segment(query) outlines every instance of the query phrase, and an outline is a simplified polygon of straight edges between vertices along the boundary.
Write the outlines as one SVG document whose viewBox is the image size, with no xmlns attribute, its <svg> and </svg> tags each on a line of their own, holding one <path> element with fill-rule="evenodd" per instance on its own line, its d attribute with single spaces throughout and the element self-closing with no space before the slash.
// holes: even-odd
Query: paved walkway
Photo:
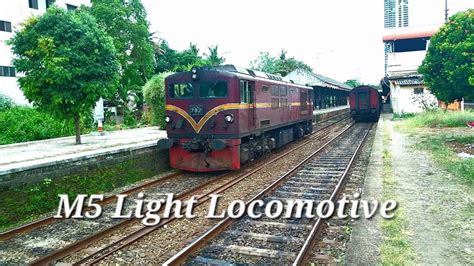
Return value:
<svg viewBox="0 0 474 266">
<path fill-rule="evenodd" d="M 6 145 L 0 145 L 0 175 L 56 164 L 57 162 L 72 161 L 129 150 L 144 148 L 151 146 L 156 145 L 158 139 L 166 137 L 166 132 L 155 127 L 142 128 L 108 132 L 101 136 L 96 133 L 92 133 L 87 135 L 82 135 L 82 145 L 75 145 L 75 136 L 68 137 Z"/>
</svg>

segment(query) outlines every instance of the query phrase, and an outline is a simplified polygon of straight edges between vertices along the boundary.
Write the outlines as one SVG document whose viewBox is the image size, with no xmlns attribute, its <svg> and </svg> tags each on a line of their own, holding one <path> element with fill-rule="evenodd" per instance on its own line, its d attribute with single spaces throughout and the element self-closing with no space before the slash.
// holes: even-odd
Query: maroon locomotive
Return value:
<svg viewBox="0 0 474 266">
<path fill-rule="evenodd" d="M 351 114 L 354 120 L 359 121 L 378 121 L 380 115 L 382 104 L 382 100 L 379 92 L 374 87 L 362 85 L 352 89 L 349 95 L 349 102 L 350 106 Z"/>
<path fill-rule="evenodd" d="M 235 170 L 240 169 L 241 164 L 252 160 L 272 150 L 312 132 L 312 88 L 295 84 L 281 77 L 253 70 L 236 67 L 232 65 L 223 66 L 194 68 L 189 72 L 182 72 L 171 75 L 165 79 L 166 93 L 166 118 L 168 139 L 163 139 L 158 142 L 159 149 L 169 149 L 171 167 L 184 170 L 202 172 L 224 170 Z"/>
</svg>

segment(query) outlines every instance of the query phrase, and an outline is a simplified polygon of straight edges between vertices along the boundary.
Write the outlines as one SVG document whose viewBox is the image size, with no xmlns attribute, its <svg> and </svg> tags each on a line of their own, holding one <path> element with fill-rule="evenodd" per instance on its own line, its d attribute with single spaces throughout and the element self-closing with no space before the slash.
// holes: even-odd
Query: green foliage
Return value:
<svg viewBox="0 0 474 266">
<path fill-rule="evenodd" d="M 278 58 L 271 55 L 267 52 L 261 52 L 256 60 L 250 62 L 250 68 L 270 73 L 275 74 L 279 74 L 284 76 L 297 69 L 300 69 L 312 72 L 312 68 L 304 62 L 297 60 L 293 57 L 289 58 L 286 57 L 287 52 L 286 50 L 282 50 Z"/>
<path fill-rule="evenodd" d="M 474 111 L 457 112 L 435 109 L 435 110 L 409 115 L 411 116 L 406 115 L 400 118 L 406 118 L 400 126 L 400 127 L 405 128 L 435 127 L 466 127 L 469 121 L 474 121 Z"/>
<path fill-rule="evenodd" d="M 432 135 L 434 136 L 429 136 L 423 141 L 417 145 L 418 148 L 430 150 L 435 160 L 444 168 L 453 175 L 462 180 L 466 182 L 472 186 L 474 183 L 474 158 L 463 159 L 459 158 L 455 152 L 447 146 L 448 143 L 474 143 L 474 136 L 456 136 L 438 135 L 440 136 Z"/>
<path fill-rule="evenodd" d="M 143 102 L 142 87 L 153 73 L 153 45 L 150 39 L 149 24 L 146 18 L 146 12 L 140 0 L 132 0 L 128 1 L 118 0 L 91 0 L 92 5 L 89 11 L 96 19 L 101 28 L 105 30 L 113 39 L 113 44 L 116 50 L 121 69 L 120 80 L 115 100 L 122 104 L 127 104 L 129 95 L 134 96 L 138 107 L 141 107 Z"/>
<path fill-rule="evenodd" d="M 74 119 L 78 124 L 80 116 L 91 112 L 96 102 L 100 97 L 107 98 L 114 94 L 118 78 L 118 63 L 115 56 L 115 50 L 111 39 L 104 31 L 100 29 L 92 16 L 81 10 L 70 12 L 52 6 L 42 17 L 32 17 L 25 22 L 22 28 L 9 42 L 16 57 L 13 62 L 16 70 L 25 74 L 18 79 L 21 88 L 27 99 L 35 105 L 63 119 Z M 77 142 L 80 143 L 79 127 L 76 132 Z"/>
<path fill-rule="evenodd" d="M 68 124 L 61 120 L 58 120 L 52 117 L 48 113 L 42 112 L 34 108 L 16 106 L 6 110 L 0 111 L 0 128 L 3 128 L 0 132 L 0 145 L 7 144 L 45 139 L 73 135 L 74 131 L 72 125 Z"/>
<path fill-rule="evenodd" d="M 215 66 L 223 64 L 225 62 L 225 58 L 221 56 L 219 56 L 218 47 L 218 45 L 214 46 L 212 46 L 208 47 L 209 51 L 209 54 L 205 54 L 206 57 L 205 60 L 206 65 Z"/>
<path fill-rule="evenodd" d="M 350 79 L 344 82 L 345 84 L 354 88 L 359 86 L 363 84 L 358 80 L 356 79 Z"/>
<path fill-rule="evenodd" d="M 152 115 L 152 124 L 157 125 L 162 129 L 166 127 L 164 120 L 165 110 L 165 86 L 164 79 L 171 73 L 162 73 L 152 77 L 145 85 L 143 88 L 143 92 L 146 103 L 150 106 L 151 111 Z"/>
<path fill-rule="evenodd" d="M 15 105 L 12 99 L 2 94 L 0 94 L 0 111 L 4 110 L 9 109 L 15 106 Z"/>
<path fill-rule="evenodd" d="M 424 76 L 424 80 L 432 92 L 438 99 L 449 103 L 462 98 L 474 98 L 474 9 L 470 9 L 456 14 L 450 18 L 449 22 L 442 26 L 438 32 L 431 38 L 430 45 L 426 56 L 422 64 L 418 70 Z"/>
<path fill-rule="evenodd" d="M 189 71 L 193 67 L 217 65 L 221 65 L 225 62 L 225 58 L 219 54 L 217 45 L 208 47 L 210 53 L 203 56 L 199 55 L 199 50 L 195 44 L 191 43 L 188 49 L 181 51 L 177 51 L 169 47 L 169 45 L 166 40 L 161 40 L 155 44 L 155 59 L 156 63 L 155 68 L 155 73 L 174 72 Z"/>
</svg>

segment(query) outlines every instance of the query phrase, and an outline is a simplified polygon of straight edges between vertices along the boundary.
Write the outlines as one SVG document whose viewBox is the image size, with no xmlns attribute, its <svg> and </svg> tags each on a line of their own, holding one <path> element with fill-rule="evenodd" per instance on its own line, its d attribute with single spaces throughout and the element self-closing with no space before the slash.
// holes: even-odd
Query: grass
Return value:
<svg viewBox="0 0 474 266">
<path fill-rule="evenodd" d="M 399 205 L 393 218 L 388 220 L 386 219 L 381 219 L 382 239 L 382 244 L 380 250 L 381 262 L 384 264 L 397 265 L 412 264 L 416 262 L 416 255 L 410 242 L 408 230 L 408 221 L 405 210 L 400 205 L 399 199 L 396 192 L 397 183 L 393 175 L 392 156 L 389 149 L 390 141 L 390 133 L 385 123 L 383 126 L 383 168 L 382 185 L 383 189 L 382 196 L 382 201 L 393 200 L 397 201 Z"/>
<path fill-rule="evenodd" d="M 418 148 L 428 150 L 436 162 L 444 168 L 449 173 L 472 186 L 474 183 L 474 158 L 464 159 L 460 158 L 451 148 L 447 146 L 447 142 L 455 142 L 465 144 L 474 143 L 474 135 L 466 136 L 450 136 L 443 134 L 439 135 L 425 135 L 425 139 L 415 145 Z"/>
<path fill-rule="evenodd" d="M 453 136 L 441 133 L 437 134 L 428 133 L 422 129 L 430 127 L 442 128 L 465 127 L 468 121 L 474 121 L 474 111 L 456 112 L 439 110 L 435 110 L 406 117 L 396 124 L 396 129 L 422 137 L 424 140 L 416 144 L 417 148 L 426 150 L 430 152 L 435 161 L 443 167 L 449 173 L 472 186 L 474 183 L 474 158 L 466 159 L 460 159 L 457 155 L 447 144 L 449 142 L 455 142 L 465 144 L 474 144 L 474 134 L 468 135 Z"/>
<path fill-rule="evenodd" d="M 109 192 L 117 188 L 125 186 L 156 175 L 157 171 L 151 167 L 144 167 L 138 160 L 133 159 L 116 165 L 90 171 L 83 175 L 71 175 L 52 180 L 48 178 L 37 184 L 31 184 L 16 188 L 3 191 L 0 191 L 0 231 L 4 231 L 24 223 L 33 221 L 42 215 L 56 210 L 58 207 L 58 194 L 68 194 L 70 198 L 74 198 L 79 194 L 99 194 Z"/>
<path fill-rule="evenodd" d="M 474 111 L 456 112 L 437 109 L 434 110 L 416 114 L 406 114 L 394 115 L 394 118 L 399 118 L 403 120 L 400 126 L 404 129 L 409 129 L 426 127 L 431 128 L 454 127 L 466 127 L 469 121 L 474 121 Z"/>
</svg>

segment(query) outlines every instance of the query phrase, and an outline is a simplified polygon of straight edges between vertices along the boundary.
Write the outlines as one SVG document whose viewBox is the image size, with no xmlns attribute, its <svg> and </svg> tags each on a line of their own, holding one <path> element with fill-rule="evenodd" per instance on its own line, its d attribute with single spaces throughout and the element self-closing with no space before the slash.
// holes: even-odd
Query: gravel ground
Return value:
<svg viewBox="0 0 474 266">
<path fill-rule="evenodd" d="M 278 236 L 289 236 L 302 239 L 304 241 L 290 241 L 284 245 L 264 240 L 257 240 L 254 238 L 237 236 L 226 234 L 222 234 L 212 241 L 210 246 L 201 251 L 198 256 L 227 261 L 233 263 L 258 264 L 265 264 L 292 263 L 297 253 L 301 248 L 305 239 L 309 233 L 309 229 L 293 232 L 283 227 L 275 227 L 271 228 L 256 226 L 247 229 L 249 223 L 244 221 L 240 221 L 230 226 L 229 230 L 236 231 L 250 232 L 260 234 L 268 234 Z M 365 125 L 357 125 L 354 129 L 342 139 L 331 145 L 320 155 L 308 162 L 302 169 L 317 174 L 312 176 L 307 174 L 303 174 L 307 177 L 313 177 L 315 181 L 324 173 L 332 172 L 340 174 L 344 171 L 343 165 L 347 165 L 351 156 L 345 155 L 345 152 L 352 152 L 346 147 L 351 147 L 355 136 L 361 136 L 357 129 L 363 128 Z M 279 254 L 288 254 L 283 256 L 278 255 L 276 259 L 254 256 L 243 255 L 227 248 L 230 245 L 234 245 L 275 251 Z M 328 186 L 324 188 L 317 186 L 311 186 L 291 187 L 286 184 L 277 189 L 280 191 L 291 191 L 308 192 L 314 194 L 327 194 L 326 198 L 327 200 L 332 192 L 332 187 L 336 184 L 338 179 L 333 179 L 333 186 Z M 256 221 L 263 221 L 287 223 L 287 220 L 283 218 L 275 219 L 263 218 Z M 299 223 L 311 226 L 315 220 L 307 219 L 299 219 Z M 331 160 L 337 158 L 337 168 Z M 252 220 L 248 216 L 240 220 Z M 313 199 L 313 197 L 303 197 L 303 199 Z M 335 171 L 339 168 L 340 172 Z M 354 149 L 356 145 L 352 145 Z M 339 156 L 343 153 L 343 157 Z M 271 192 L 270 196 L 274 196 Z"/>
<path fill-rule="evenodd" d="M 122 220 L 110 218 L 115 210 L 115 203 L 104 205 L 102 214 L 99 218 L 91 220 L 92 219 L 66 219 L 58 221 L 14 238 L 0 243 L 0 263 L 22 263 L 29 262 L 86 237 L 104 229 L 119 223 Z M 215 174 L 206 175 L 187 174 L 176 177 L 162 184 L 160 184 L 144 191 L 147 196 L 151 198 L 162 198 L 164 193 L 178 193 L 197 185 L 210 179 L 215 178 Z M 124 209 L 127 210 L 133 207 L 131 200 L 135 196 L 131 195 L 129 201 L 124 205 Z M 118 189 L 109 195 L 112 195 L 136 186 L 137 184 Z M 154 177 L 154 179 L 162 177 L 171 173 L 164 173 Z M 140 184 L 151 180 L 151 179 L 140 182 Z"/>
</svg>

